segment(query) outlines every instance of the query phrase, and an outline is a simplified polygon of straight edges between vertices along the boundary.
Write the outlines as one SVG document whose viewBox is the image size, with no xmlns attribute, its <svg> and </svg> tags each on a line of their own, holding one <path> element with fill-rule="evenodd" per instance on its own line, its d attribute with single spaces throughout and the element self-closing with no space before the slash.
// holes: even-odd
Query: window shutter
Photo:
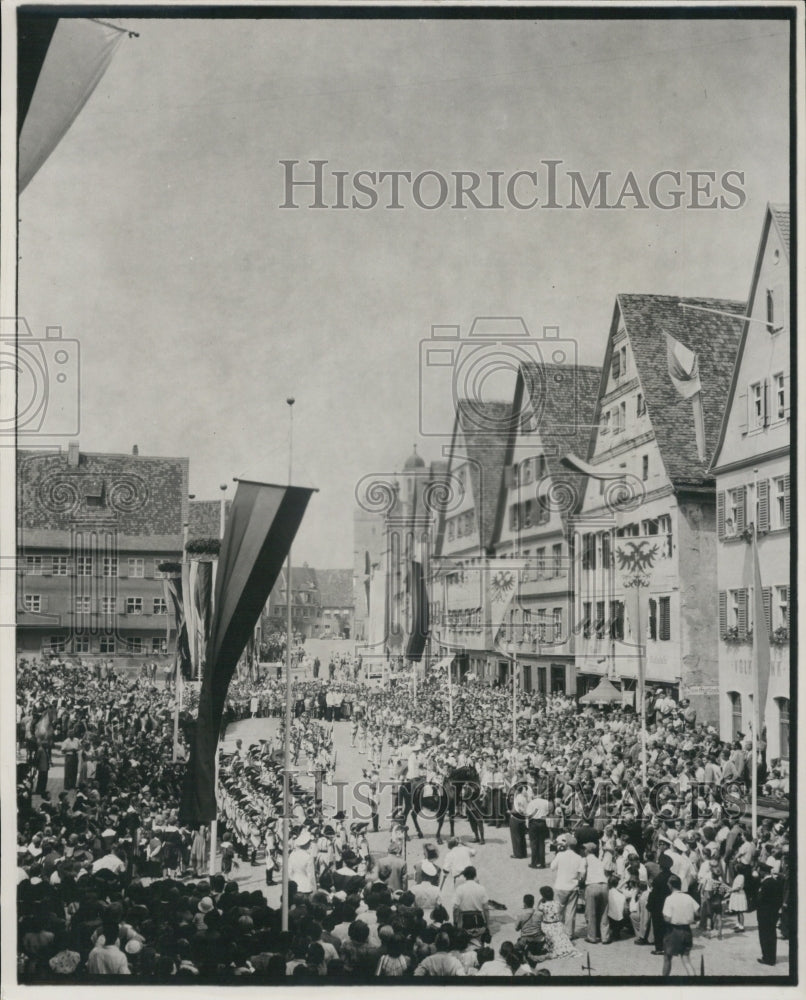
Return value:
<svg viewBox="0 0 806 1000">
<path fill-rule="evenodd" d="M 748 422 L 749 418 L 748 409 L 748 393 L 745 391 L 738 395 L 737 410 L 739 417 L 739 430 L 744 436 L 748 431 Z"/>
<path fill-rule="evenodd" d="M 740 588 L 737 592 L 738 626 L 739 638 L 745 638 L 747 633 L 747 621 L 748 599 L 748 593 L 747 588 Z"/>
<path fill-rule="evenodd" d="M 791 411 L 790 394 L 790 374 L 784 374 L 784 396 L 785 394 L 784 416 L 787 420 L 790 418 Z"/>
<path fill-rule="evenodd" d="M 747 486 L 742 486 L 737 489 L 738 498 L 737 511 L 737 522 L 736 529 L 739 534 L 745 530 L 747 521 Z"/>
<path fill-rule="evenodd" d="M 620 359 L 618 351 L 615 351 L 612 358 L 611 363 L 611 372 L 612 378 L 617 379 L 620 373 Z"/>
<path fill-rule="evenodd" d="M 719 629 L 720 637 L 724 639 L 727 631 L 727 591 L 719 591 Z"/>
<path fill-rule="evenodd" d="M 717 494 L 717 531 L 718 539 L 724 539 L 725 535 L 725 491 L 719 491 Z"/>
<path fill-rule="evenodd" d="M 785 527 L 790 527 L 790 477 L 788 476 L 783 477 L 785 494 L 784 501 L 784 511 Z"/>
<path fill-rule="evenodd" d="M 761 532 L 769 531 L 770 524 L 769 515 L 769 480 L 758 480 L 757 489 L 757 515 L 758 519 L 757 530 Z"/>
<path fill-rule="evenodd" d="M 766 630 L 769 636 L 772 632 L 772 587 L 762 587 L 762 595 Z"/>
<path fill-rule="evenodd" d="M 789 632 L 790 630 L 790 602 L 789 598 L 790 590 L 788 587 L 784 587 L 783 590 L 786 602 L 786 627 Z"/>
</svg>

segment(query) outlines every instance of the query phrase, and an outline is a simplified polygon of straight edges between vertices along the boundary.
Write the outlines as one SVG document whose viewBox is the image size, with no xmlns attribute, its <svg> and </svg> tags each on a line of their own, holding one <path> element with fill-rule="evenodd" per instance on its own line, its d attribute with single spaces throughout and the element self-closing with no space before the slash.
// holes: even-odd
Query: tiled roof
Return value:
<svg viewBox="0 0 806 1000">
<path fill-rule="evenodd" d="M 772 216 L 780 233 L 786 252 L 788 258 L 790 254 L 790 210 L 788 205 L 774 204 L 770 204 L 769 208 Z"/>
<path fill-rule="evenodd" d="M 667 473 L 675 486 L 703 484 L 713 479 L 707 469 L 715 448 L 736 358 L 746 303 L 731 300 L 636 294 L 620 294 L 617 298 L 644 392 L 648 412 Z M 668 374 L 664 333 L 669 334 L 697 354 L 702 388 L 706 449 L 705 459 L 701 461 L 697 453 L 692 402 L 679 396 Z M 682 308 L 684 304 L 736 314 L 738 318 Z M 592 457 L 593 437 L 588 458 Z"/>
<path fill-rule="evenodd" d="M 487 549 L 492 543 L 506 449 L 509 432 L 512 422 L 512 403 L 503 401 L 479 401 L 464 399 L 457 403 L 457 424 L 463 435 L 465 451 L 469 461 L 471 482 L 479 526 L 481 547 Z"/>
<path fill-rule="evenodd" d="M 585 454 L 590 436 L 603 369 L 593 366 L 541 365 L 522 365 L 521 372 L 525 390 L 529 392 L 534 412 L 538 419 L 538 428 L 541 440 L 546 447 L 547 470 L 553 485 L 564 483 L 578 500 L 577 507 L 583 496 L 586 476 L 561 466 L 561 457 L 566 453 Z M 575 508 L 563 509 L 564 516 L 574 512 Z"/>
<path fill-rule="evenodd" d="M 189 517 L 188 540 L 215 538 L 220 538 L 220 500 L 195 500 L 189 502 Z M 229 516 L 232 500 L 226 499 L 225 504 L 225 520 Z"/>
<path fill-rule="evenodd" d="M 338 607 L 345 608 L 352 607 L 354 602 L 353 593 L 353 571 L 349 569 L 318 569 L 316 575 L 319 585 L 321 607 Z"/>
<path fill-rule="evenodd" d="M 187 508 L 188 459 L 120 454 L 79 453 L 77 464 L 70 465 L 67 451 L 47 452 L 19 451 L 17 457 L 17 511 L 22 544 L 27 544 L 26 532 L 58 533 L 70 531 L 78 522 L 112 524 L 120 536 L 164 541 L 167 537 L 175 542 L 170 548 L 181 549 L 182 530 Z"/>
</svg>

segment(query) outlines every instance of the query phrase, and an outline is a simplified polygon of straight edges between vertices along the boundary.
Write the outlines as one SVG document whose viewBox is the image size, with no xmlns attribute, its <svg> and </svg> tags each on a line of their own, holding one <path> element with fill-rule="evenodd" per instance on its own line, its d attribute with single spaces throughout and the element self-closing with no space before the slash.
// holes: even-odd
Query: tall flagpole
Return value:
<svg viewBox="0 0 806 1000">
<path fill-rule="evenodd" d="M 174 704 L 173 750 L 172 759 L 175 763 L 178 757 L 180 704 L 182 689 L 181 658 L 177 654 L 176 659 Z M 188 541 L 189 523 L 183 524 L 183 550 L 182 559 L 183 565 L 187 563 L 188 559 L 186 546 Z M 183 602 L 185 606 L 189 595 L 183 594 Z M 179 634 L 176 641 L 179 645 Z M 187 621 L 187 614 L 184 619 Z"/>
<path fill-rule="evenodd" d="M 284 731 L 283 805 L 282 894 L 282 930 L 287 931 L 289 927 L 289 857 L 290 767 L 291 711 L 291 652 L 292 630 L 292 563 L 291 548 L 289 544 L 286 573 L 287 626 Z M 290 487 L 292 478 L 293 436 L 293 407 L 295 400 L 292 396 L 286 399 L 289 409 L 289 464 L 288 481 Z"/>
<path fill-rule="evenodd" d="M 753 664 L 753 705 L 751 759 L 751 822 L 752 834 L 755 839 L 757 833 L 758 811 L 757 764 L 758 735 L 760 718 L 759 698 L 760 694 L 759 675 L 760 666 L 758 652 L 758 640 L 756 635 L 753 644 L 753 654 L 755 662 Z M 754 472 L 753 501 L 753 559 L 757 558 L 758 485 L 758 468 Z M 765 627 L 765 621 L 753 622 L 754 636 L 756 630 Z M 754 593 L 753 608 L 757 604 Z"/>
<path fill-rule="evenodd" d="M 211 876 L 216 873 L 217 849 L 217 818 L 213 818 L 210 825 L 210 849 L 209 872 Z M 226 503 L 224 495 L 228 484 L 221 484 L 220 488 L 222 495 L 220 500 L 219 517 L 219 539 L 223 542 L 226 523 Z M 216 803 L 216 814 L 217 812 L 217 795 L 218 789 L 220 729 L 216 736 L 216 744 L 214 768 L 214 796 Z"/>
</svg>

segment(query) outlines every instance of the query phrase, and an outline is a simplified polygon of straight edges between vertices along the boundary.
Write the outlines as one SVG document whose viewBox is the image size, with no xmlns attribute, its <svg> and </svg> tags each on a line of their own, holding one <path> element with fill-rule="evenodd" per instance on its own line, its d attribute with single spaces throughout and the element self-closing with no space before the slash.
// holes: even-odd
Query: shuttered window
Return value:
<svg viewBox="0 0 806 1000">
<path fill-rule="evenodd" d="M 745 638 L 747 634 L 748 618 L 748 592 L 747 588 L 741 588 L 736 591 L 736 604 L 737 626 L 739 638 Z"/>
<path fill-rule="evenodd" d="M 769 636 L 772 632 L 772 587 L 762 587 L 762 596 L 766 631 Z"/>
<path fill-rule="evenodd" d="M 717 494 L 717 535 L 720 540 L 725 538 L 725 491 L 719 491 Z"/>
<path fill-rule="evenodd" d="M 769 530 L 770 524 L 769 496 L 769 481 L 765 479 L 758 481 L 757 488 L 757 530 L 760 532 L 765 532 Z"/>
<path fill-rule="evenodd" d="M 671 612 L 670 605 L 670 597 L 661 597 L 659 600 L 659 639 L 662 641 L 668 641 L 671 637 L 671 625 L 670 616 Z"/>
<path fill-rule="evenodd" d="M 719 631 L 720 637 L 724 639 L 727 631 L 727 591 L 719 591 Z"/>
</svg>

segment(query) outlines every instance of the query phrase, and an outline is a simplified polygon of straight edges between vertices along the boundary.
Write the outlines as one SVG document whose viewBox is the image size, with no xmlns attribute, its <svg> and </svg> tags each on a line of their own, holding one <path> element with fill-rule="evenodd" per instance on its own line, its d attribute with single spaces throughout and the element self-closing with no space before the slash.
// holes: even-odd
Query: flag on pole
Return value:
<svg viewBox="0 0 806 1000">
<path fill-rule="evenodd" d="M 511 609 L 518 591 L 518 578 L 516 573 L 507 566 L 490 563 L 488 567 L 488 583 L 487 594 L 488 616 L 493 643 L 496 647 L 501 648 L 502 641 L 513 638 L 505 634 L 504 623 L 505 617 Z"/>
<path fill-rule="evenodd" d="M 207 646 L 209 641 L 212 613 L 212 600 L 216 563 L 211 560 L 192 560 L 189 565 L 188 574 L 187 599 L 185 603 L 191 662 L 194 678 L 201 678 L 206 658 Z"/>
<path fill-rule="evenodd" d="M 163 581 L 163 587 L 168 605 L 173 608 L 176 632 L 177 634 L 174 661 L 174 669 L 179 668 L 184 676 L 190 677 L 191 663 L 188 632 L 185 614 L 185 607 L 182 575 L 168 576 Z M 185 574 L 185 566 L 181 573 Z"/>
<path fill-rule="evenodd" d="M 415 547 L 409 567 L 408 586 L 411 605 L 411 625 L 407 644 L 406 655 L 407 659 L 419 662 L 422 657 L 429 632 L 429 614 L 427 584 L 423 561 L 423 547 L 421 541 Z"/>
<path fill-rule="evenodd" d="M 754 679 L 754 701 L 757 706 L 757 720 L 754 720 L 754 727 L 760 739 L 765 722 L 770 670 L 770 642 L 765 613 L 756 535 L 754 531 L 753 542 L 753 637 L 752 643 Z"/>
<path fill-rule="evenodd" d="M 59 18 L 54 26 L 51 18 L 45 18 L 41 25 L 33 19 L 21 22 L 20 39 L 20 88 L 18 113 L 19 153 L 19 192 L 24 189 L 64 136 L 86 103 L 106 71 L 117 48 L 127 33 L 122 29 L 90 18 Z"/>
<path fill-rule="evenodd" d="M 222 541 L 216 577 L 210 638 L 191 753 L 184 784 L 180 813 L 181 822 L 196 826 L 216 819 L 215 776 L 216 747 L 228 688 L 237 664 L 277 578 L 314 489 L 272 485 L 241 480 L 238 484 Z"/>
<path fill-rule="evenodd" d="M 667 365 L 670 378 L 680 397 L 688 399 L 702 390 L 700 379 L 697 354 L 668 334 L 664 333 L 667 351 Z"/>
</svg>

